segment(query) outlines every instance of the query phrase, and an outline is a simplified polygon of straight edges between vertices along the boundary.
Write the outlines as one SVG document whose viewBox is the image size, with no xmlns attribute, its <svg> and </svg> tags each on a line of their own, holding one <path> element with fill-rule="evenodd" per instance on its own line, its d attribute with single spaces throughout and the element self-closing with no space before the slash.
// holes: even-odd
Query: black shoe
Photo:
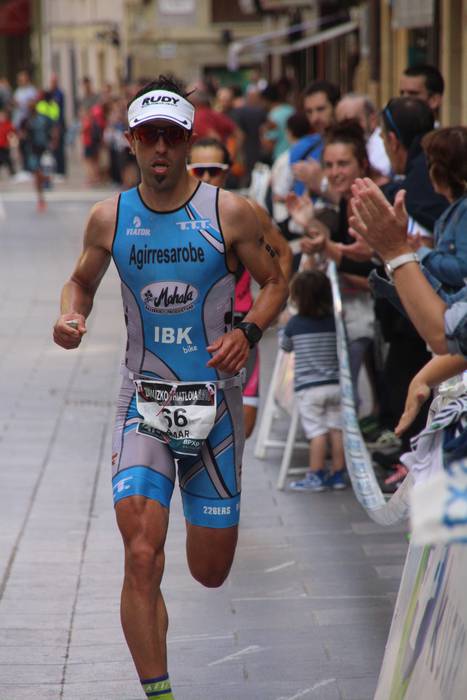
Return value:
<svg viewBox="0 0 467 700">
<path fill-rule="evenodd" d="M 399 449 L 391 453 L 377 452 L 372 453 L 372 459 L 378 464 L 386 469 L 391 469 L 396 465 L 400 463 L 400 457 L 402 453 Z"/>
</svg>

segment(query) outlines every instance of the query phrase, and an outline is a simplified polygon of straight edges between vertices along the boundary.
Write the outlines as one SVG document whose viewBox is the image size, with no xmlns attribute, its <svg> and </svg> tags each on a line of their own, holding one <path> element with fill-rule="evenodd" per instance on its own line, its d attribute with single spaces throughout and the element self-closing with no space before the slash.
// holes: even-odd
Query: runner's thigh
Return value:
<svg viewBox="0 0 467 700">
<path fill-rule="evenodd" d="M 124 378 L 118 399 L 116 416 L 112 447 L 112 478 L 114 505 L 122 499 L 135 495 L 143 496 L 161 503 L 164 507 L 169 508 L 175 480 L 175 461 L 167 445 L 149 436 L 137 434 L 136 429 L 141 417 L 137 411 L 135 386 L 131 380 Z"/>
<path fill-rule="evenodd" d="M 218 406 L 215 424 L 198 457 L 179 459 L 179 479 L 185 516 L 188 523 L 197 526 L 220 529 L 232 527 L 238 524 L 240 511 L 241 471 L 245 439 L 242 394 L 241 389 L 238 387 L 218 392 Z"/>
</svg>

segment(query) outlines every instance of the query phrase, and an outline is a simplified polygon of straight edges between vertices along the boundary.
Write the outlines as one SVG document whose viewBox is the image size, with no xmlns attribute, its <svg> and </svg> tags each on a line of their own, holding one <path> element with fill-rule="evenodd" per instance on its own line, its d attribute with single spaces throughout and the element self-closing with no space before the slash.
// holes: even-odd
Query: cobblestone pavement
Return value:
<svg viewBox="0 0 467 700">
<path fill-rule="evenodd" d="M 99 291 L 85 341 L 79 352 L 65 352 L 51 343 L 51 327 L 56 316 L 59 291 L 80 248 L 82 227 L 92 193 L 64 192 L 40 217 L 35 213 L 33 197 L 7 192 L 0 224 L 0 382 L 2 397 L 0 412 L 0 699 L 135 700 L 142 695 L 119 625 L 119 592 L 122 575 L 122 547 L 114 522 L 109 474 L 110 434 L 124 338 L 117 275 L 111 268 Z M 241 535 L 237 557 L 229 581 L 219 590 L 205 590 L 190 578 L 184 556 L 184 527 L 179 496 L 173 498 L 164 589 L 171 620 L 169 639 L 170 669 L 177 700 L 297 700 L 372 700 L 406 549 L 402 528 L 385 530 L 369 522 L 351 493 L 297 494 L 275 491 L 280 453 L 272 452 L 266 461 L 255 460 L 250 439 L 245 457 Z M 268 382 L 276 339 L 270 331 L 263 345 L 263 387 Z"/>
</svg>

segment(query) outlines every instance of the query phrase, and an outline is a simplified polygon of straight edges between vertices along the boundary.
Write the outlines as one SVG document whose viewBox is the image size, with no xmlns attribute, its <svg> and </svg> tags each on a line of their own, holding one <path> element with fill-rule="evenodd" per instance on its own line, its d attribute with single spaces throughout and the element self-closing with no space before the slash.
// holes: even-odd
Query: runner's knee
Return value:
<svg viewBox="0 0 467 700">
<path fill-rule="evenodd" d="M 187 559 L 189 568 L 193 578 L 206 587 L 211 588 L 216 588 L 221 586 L 226 579 L 230 571 L 234 557 L 237 538 L 237 529 L 235 528 L 221 536 L 218 530 L 220 537 L 217 542 L 202 541 L 198 541 L 194 538 L 187 540 Z"/>
<path fill-rule="evenodd" d="M 189 562 L 190 571 L 194 579 L 196 580 L 204 586 L 208 588 L 216 588 L 221 587 L 228 575 L 231 567 L 231 560 L 227 566 L 223 563 L 220 565 L 216 565 L 216 563 L 211 564 L 207 567 L 196 563 Z"/>
<path fill-rule="evenodd" d="M 137 540 L 125 545 L 125 575 L 128 582 L 135 587 L 143 589 L 149 587 L 158 587 L 161 581 L 164 569 L 165 557 L 163 549 L 152 544 L 139 537 Z"/>
</svg>

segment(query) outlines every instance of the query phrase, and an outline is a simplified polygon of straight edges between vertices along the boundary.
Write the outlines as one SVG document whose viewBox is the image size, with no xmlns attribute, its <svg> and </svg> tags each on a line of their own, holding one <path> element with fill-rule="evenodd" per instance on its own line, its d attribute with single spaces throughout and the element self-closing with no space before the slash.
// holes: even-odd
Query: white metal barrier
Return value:
<svg viewBox="0 0 467 700">
<path fill-rule="evenodd" d="M 304 473 L 307 467 L 295 468 L 290 467 L 294 448 L 300 448 L 308 449 L 308 442 L 296 441 L 299 423 L 298 411 L 293 396 L 293 392 L 289 391 L 287 398 L 282 391 L 282 400 L 278 402 L 277 398 L 281 393 L 281 387 L 287 384 L 291 387 L 293 368 L 293 356 L 279 349 L 276 358 L 258 430 L 254 453 L 257 458 L 264 459 L 268 448 L 276 448 L 283 449 L 282 459 L 277 482 L 277 489 L 283 490 L 288 476 Z M 290 423 L 285 440 L 272 437 L 275 419 L 279 417 L 282 412 L 290 415 Z"/>
<path fill-rule="evenodd" d="M 247 192 L 248 197 L 252 199 L 265 208 L 266 208 L 266 199 L 271 177 L 271 168 L 264 163 L 258 162 L 252 169 L 250 185 Z"/>
</svg>

